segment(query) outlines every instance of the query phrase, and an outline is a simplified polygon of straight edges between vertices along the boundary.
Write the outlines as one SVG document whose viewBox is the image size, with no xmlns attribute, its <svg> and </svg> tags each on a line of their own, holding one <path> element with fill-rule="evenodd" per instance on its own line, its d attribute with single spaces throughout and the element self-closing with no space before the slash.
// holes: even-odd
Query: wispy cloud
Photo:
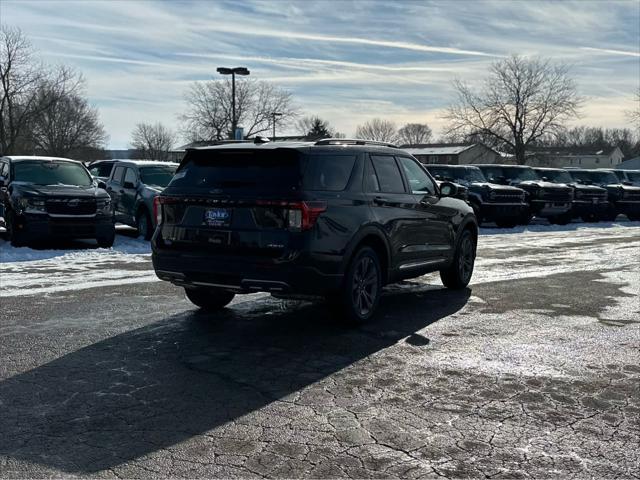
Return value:
<svg viewBox="0 0 640 480">
<path fill-rule="evenodd" d="M 589 51 L 606 54 L 620 55 L 636 57 L 640 57 L 640 51 L 631 51 L 621 50 L 609 49 L 590 47 L 581 47 L 582 50 Z"/>
</svg>

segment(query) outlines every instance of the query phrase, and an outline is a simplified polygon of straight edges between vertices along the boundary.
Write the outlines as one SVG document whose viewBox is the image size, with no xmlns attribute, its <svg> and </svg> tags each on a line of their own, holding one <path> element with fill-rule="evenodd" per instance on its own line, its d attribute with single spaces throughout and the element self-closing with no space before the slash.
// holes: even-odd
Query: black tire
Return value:
<svg viewBox="0 0 640 480">
<path fill-rule="evenodd" d="M 533 217 L 533 215 L 530 211 L 526 211 L 521 214 L 517 221 L 517 225 L 525 225 L 523 226 L 529 225 Z"/>
<path fill-rule="evenodd" d="M 501 219 L 495 221 L 496 225 L 501 228 L 513 228 L 518 225 L 518 221 L 515 219 Z"/>
<path fill-rule="evenodd" d="M 600 219 L 600 215 L 593 213 L 589 213 L 591 214 L 585 214 L 580 217 L 583 222 L 590 223 L 598 222 Z"/>
<path fill-rule="evenodd" d="M 96 238 L 97 243 L 100 248 L 110 248 L 113 246 L 115 239 L 115 228 L 110 231 L 110 233 L 105 236 L 100 236 Z"/>
<path fill-rule="evenodd" d="M 365 246 L 358 250 L 351 261 L 345 276 L 343 288 L 339 295 L 332 299 L 346 321 L 352 324 L 363 324 L 369 321 L 374 315 L 378 306 L 382 288 L 382 270 L 377 253 L 371 248 Z"/>
<path fill-rule="evenodd" d="M 8 240 L 13 247 L 20 247 L 25 246 L 27 242 L 24 234 L 15 230 L 15 216 L 12 211 L 7 210 L 5 220 L 6 236 Z"/>
<path fill-rule="evenodd" d="M 149 213 L 146 209 L 142 209 L 137 212 L 136 218 L 136 226 L 139 236 L 142 236 L 146 241 L 150 240 L 154 232 L 154 228 L 152 222 L 151 217 Z"/>
<path fill-rule="evenodd" d="M 618 214 L 617 210 L 615 206 L 611 204 L 608 205 L 607 211 L 602 214 L 600 218 L 604 221 L 615 221 L 618 215 Z"/>
<path fill-rule="evenodd" d="M 206 311 L 211 311 L 211 312 L 220 310 L 230 303 L 236 295 L 234 293 L 214 288 L 185 288 L 185 293 L 187 297 L 193 304 Z"/>
<path fill-rule="evenodd" d="M 571 216 L 566 214 L 562 214 L 562 215 L 553 216 L 548 219 L 551 224 L 562 225 L 566 225 L 570 223 L 572 218 Z"/>
<path fill-rule="evenodd" d="M 460 236 L 452 263 L 448 268 L 440 271 L 440 276 L 444 286 L 450 289 L 463 289 L 468 285 L 472 277 L 476 253 L 476 241 L 473 234 L 469 229 L 465 229 Z"/>
</svg>

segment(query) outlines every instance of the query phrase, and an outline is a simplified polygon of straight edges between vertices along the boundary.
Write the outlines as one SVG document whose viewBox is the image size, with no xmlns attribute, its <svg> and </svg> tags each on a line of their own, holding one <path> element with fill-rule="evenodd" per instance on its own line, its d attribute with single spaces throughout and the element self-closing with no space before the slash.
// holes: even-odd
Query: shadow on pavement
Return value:
<svg viewBox="0 0 640 480">
<path fill-rule="evenodd" d="M 237 304 L 223 313 L 212 315 L 190 312 L 166 318 L 148 326 L 119 335 L 89 346 L 0 383 L 0 455 L 41 464 L 67 472 L 88 473 L 106 469 L 175 444 L 229 422 L 316 382 L 410 336 L 411 343 L 427 345 L 429 340 L 415 334 L 418 330 L 461 309 L 470 297 L 470 290 L 453 291 L 432 287 L 419 289 L 411 286 L 405 290 L 393 291 L 383 299 L 378 319 L 368 327 L 349 329 L 332 319 L 330 311 L 324 305 L 292 304 L 271 299 Z"/>
</svg>

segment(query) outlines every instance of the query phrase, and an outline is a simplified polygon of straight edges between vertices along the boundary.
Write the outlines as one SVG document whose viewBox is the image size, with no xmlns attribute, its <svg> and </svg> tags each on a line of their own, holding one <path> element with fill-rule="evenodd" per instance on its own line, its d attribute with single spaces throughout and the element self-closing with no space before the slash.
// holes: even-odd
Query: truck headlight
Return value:
<svg viewBox="0 0 640 480">
<path fill-rule="evenodd" d="M 111 214 L 112 212 L 112 206 L 111 199 L 103 199 L 97 201 L 96 208 L 98 213 L 107 214 Z"/>
<path fill-rule="evenodd" d="M 46 212 L 46 208 L 45 201 L 41 199 L 35 198 L 22 198 L 18 200 L 18 205 L 21 210 L 28 212 L 35 212 L 42 213 Z"/>
</svg>

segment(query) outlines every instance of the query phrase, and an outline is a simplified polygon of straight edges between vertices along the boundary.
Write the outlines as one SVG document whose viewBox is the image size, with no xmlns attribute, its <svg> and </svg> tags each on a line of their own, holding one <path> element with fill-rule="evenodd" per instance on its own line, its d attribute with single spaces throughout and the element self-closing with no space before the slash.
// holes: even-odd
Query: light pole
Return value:
<svg viewBox="0 0 640 480">
<path fill-rule="evenodd" d="M 223 75 L 232 75 L 232 138 L 235 138 L 237 126 L 236 112 L 235 101 L 235 75 L 249 76 L 250 72 L 246 67 L 234 67 L 236 68 L 218 67 L 217 72 Z"/>
<path fill-rule="evenodd" d="M 273 138 L 272 136 L 273 141 L 275 141 L 276 133 L 276 117 L 278 117 L 283 115 L 283 113 L 279 112 L 272 112 L 273 128 Z"/>
</svg>

